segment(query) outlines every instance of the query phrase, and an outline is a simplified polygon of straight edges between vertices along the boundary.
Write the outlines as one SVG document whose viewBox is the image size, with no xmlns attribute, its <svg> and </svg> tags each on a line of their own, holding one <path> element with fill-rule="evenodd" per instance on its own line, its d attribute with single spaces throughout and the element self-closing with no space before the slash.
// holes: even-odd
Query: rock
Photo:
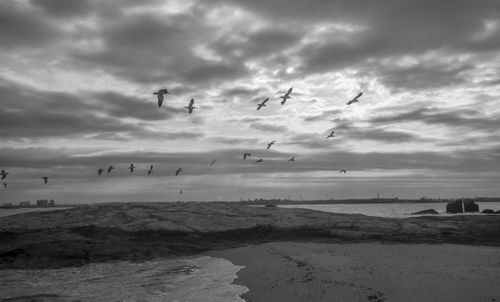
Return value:
<svg viewBox="0 0 500 302">
<path fill-rule="evenodd" d="M 433 209 L 427 209 L 425 210 L 424 210 L 412 213 L 412 215 L 416 215 L 429 214 L 439 214 L 438 212 Z"/>
<path fill-rule="evenodd" d="M 491 209 L 485 209 L 480 213 L 489 214 L 495 214 L 495 211 Z"/>
<path fill-rule="evenodd" d="M 464 213 L 465 212 L 479 212 L 479 206 L 473 201 L 475 200 L 469 199 L 465 199 L 463 202 Z"/>
<path fill-rule="evenodd" d="M 455 200 L 457 201 L 449 202 L 446 206 L 446 213 L 463 213 L 462 200 Z"/>
<path fill-rule="evenodd" d="M 500 214 L 500 210 L 498 210 L 494 213 L 499 214 Z"/>
</svg>

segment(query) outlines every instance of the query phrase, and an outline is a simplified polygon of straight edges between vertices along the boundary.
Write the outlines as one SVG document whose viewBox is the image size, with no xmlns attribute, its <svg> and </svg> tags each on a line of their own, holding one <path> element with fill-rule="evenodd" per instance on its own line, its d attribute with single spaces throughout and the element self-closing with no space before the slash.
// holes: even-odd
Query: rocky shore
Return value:
<svg viewBox="0 0 500 302">
<path fill-rule="evenodd" d="M 402 219 L 369 217 L 361 215 L 337 214 L 301 209 L 287 209 L 276 207 L 256 207 L 227 203 L 116 203 L 108 204 L 80 206 L 72 209 L 23 214 L 2 218 L 0 222 L 0 268 L 51 268 L 82 265 L 92 262 L 119 260 L 131 260 L 136 261 L 198 254 L 207 251 L 241 247 L 260 243 L 284 241 L 337 243 L 381 242 L 390 243 L 446 243 L 500 246 L 500 216 L 490 215 L 439 217 L 415 217 Z"/>
</svg>

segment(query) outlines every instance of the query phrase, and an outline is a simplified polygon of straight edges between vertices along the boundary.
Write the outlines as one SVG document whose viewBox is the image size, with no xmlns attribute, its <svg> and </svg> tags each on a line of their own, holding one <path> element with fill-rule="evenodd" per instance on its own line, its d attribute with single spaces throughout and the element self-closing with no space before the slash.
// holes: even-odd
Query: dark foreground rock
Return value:
<svg viewBox="0 0 500 302">
<path fill-rule="evenodd" d="M 468 213 L 479 212 L 479 206 L 473 201 L 475 200 L 469 199 L 465 199 L 463 202 L 464 212 Z"/>
<path fill-rule="evenodd" d="M 490 209 L 485 209 L 480 213 L 489 214 L 496 214 L 494 210 Z"/>
<path fill-rule="evenodd" d="M 412 215 L 416 215 L 431 214 L 439 214 L 438 212 L 433 209 L 427 209 L 425 210 L 424 210 L 412 213 Z"/>
<path fill-rule="evenodd" d="M 500 216 L 492 215 L 441 217 L 417 217 L 401 219 L 394 219 L 321 212 L 303 209 L 253 207 L 228 203 L 129 203 L 82 206 L 73 209 L 48 212 L 40 212 L 4 217 L 0 221 L 0 268 L 40 268 L 84 265 L 90 262 L 118 260 L 145 260 L 198 254 L 207 251 L 275 241 L 351 242 L 446 243 L 493 245 L 500 245 Z"/>
<path fill-rule="evenodd" d="M 463 204 L 462 200 L 456 200 L 452 202 L 449 202 L 446 206 L 446 213 L 456 214 L 459 213 L 463 213 L 463 208 L 462 204 Z"/>
</svg>

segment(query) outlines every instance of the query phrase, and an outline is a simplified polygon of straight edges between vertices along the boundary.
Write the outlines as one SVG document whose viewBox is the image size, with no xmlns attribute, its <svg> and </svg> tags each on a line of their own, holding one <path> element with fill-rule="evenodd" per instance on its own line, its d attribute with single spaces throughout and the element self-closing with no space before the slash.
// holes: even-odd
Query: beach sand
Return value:
<svg viewBox="0 0 500 302">
<path fill-rule="evenodd" d="M 247 302 L 266 301 L 335 301 L 339 302 L 370 301 L 461 302 L 500 301 L 500 247 L 493 247 L 447 244 L 397 244 L 363 243 L 347 244 L 300 242 L 275 242 L 218 251 L 210 251 L 208 255 L 225 258 L 237 265 L 245 266 L 238 274 L 238 279 L 234 282 L 248 287 L 250 291 L 242 296 Z"/>
</svg>

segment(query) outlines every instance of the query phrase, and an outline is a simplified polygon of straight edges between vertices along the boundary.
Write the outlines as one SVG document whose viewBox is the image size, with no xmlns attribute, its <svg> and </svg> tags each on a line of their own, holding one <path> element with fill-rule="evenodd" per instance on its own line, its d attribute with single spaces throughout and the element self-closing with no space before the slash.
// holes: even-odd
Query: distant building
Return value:
<svg viewBox="0 0 500 302">
<path fill-rule="evenodd" d="M 44 199 L 42 200 L 37 200 L 36 204 L 38 208 L 39 207 L 47 207 L 48 205 L 48 200 Z"/>
<path fill-rule="evenodd" d="M 55 205 L 55 203 L 53 199 L 50 200 L 48 205 L 50 206 L 48 207 L 54 207 Z"/>
<path fill-rule="evenodd" d="M 23 207 L 29 207 L 30 205 L 30 201 L 21 201 L 19 205 Z"/>
<path fill-rule="evenodd" d="M 12 203 L 6 203 L 8 202 L 4 203 L 3 202 L 3 207 L 12 207 Z"/>
</svg>

